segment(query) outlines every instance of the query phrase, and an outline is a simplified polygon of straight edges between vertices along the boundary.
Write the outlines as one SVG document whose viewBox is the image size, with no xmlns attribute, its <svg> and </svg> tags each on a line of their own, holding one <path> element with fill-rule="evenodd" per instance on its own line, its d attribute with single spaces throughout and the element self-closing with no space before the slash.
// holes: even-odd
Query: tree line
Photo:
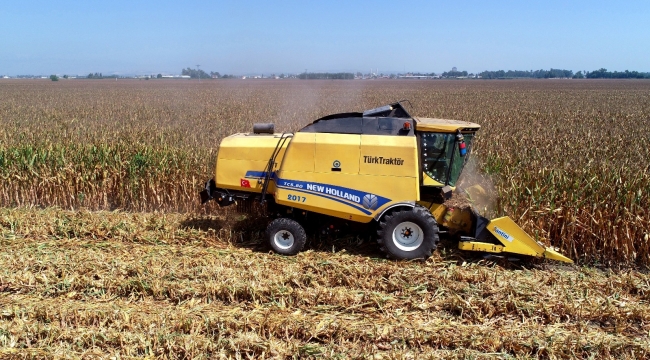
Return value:
<svg viewBox="0 0 650 360">
<path fill-rule="evenodd" d="M 552 69 L 546 70 L 542 69 L 538 70 L 512 70 L 484 71 L 477 74 L 480 78 L 488 79 L 529 78 L 546 79 L 550 78 L 597 79 L 650 79 L 650 72 L 631 71 L 627 70 L 619 72 L 615 71 L 611 72 L 604 68 L 592 71 L 579 71 L 575 73 L 571 70 L 559 69 Z M 194 79 L 225 78 L 234 78 L 237 76 L 214 72 L 206 73 L 204 70 L 188 68 L 182 70 L 181 74 Z M 298 79 L 354 79 L 354 74 L 345 72 L 331 73 L 303 73 L 298 75 Z M 441 73 L 441 77 L 446 78 L 468 77 L 468 71 L 449 71 Z M 104 76 L 102 73 L 97 72 L 89 73 L 85 78 L 92 79 L 98 79 L 115 78 L 119 76 L 115 75 L 110 75 Z M 416 73 L 413 75 L 420 75 L 437 76 L 434 73 Z M 162 78 L 162 74 L 158 74 L 156 78 Z M 284 73 L 279 78 L 285 78 Z M 469 77 L 474 77 L 474 74 L 469 74 Z M 67 78 L 66 74 L 63 78 Z"/>
<path fill-rule="evenodd" d="M 354 74 L 352 73 L 348 73 L 343 72 L 339 73 L 303 73 L 298 75 L 299 80 L 300 79 L 354 79 Z"/>
<path fill-rule="evenodd" d="M 189 75 L 191 79 L 195 79 L 202 78 L 200 79 L 219 78 L 226 79 L 231 78 L 235 78 L 235 75 L 223 74 L 223 75 L 218 72 L 209 71 L 211 72 L 209 74 L 202 70 L 198 69 L 193 69 L 188 67 L 188 68 L 182 70 L 181 75 L 187 76 Z"/>
<path fill-rule="evenodd" d="M 542 70 L 544 69 L 527 71 L 517 70 L 510 70 L 506 71 L 502 70 L 494 71 L 485 71 L 478 74 L 480 76 L 485 79 L 525 78 L 571 78 L 578 79 L 587 78 L 591 79 L 604 78 L 614 78 L 618 79 L 631 78 L 641 79 L 646 78 L 650 78 L 650 73 L 646 73 L 626 70 L 623 72 L 610 72 L 603 68 L 589 72 L 587 71 L 579 71 L 574 74 L 572 70 L 556 69 L 551 68 L 550 70 Z M 445 76 L 446 72 L 442 74 Z"/>
<path fill-rule="evenodd" d="M 575 75 L 572 70 L 555 69 L 551 68 L 550 70 L 542 70 L 544 69 L 536 70 L 525 71 L 519 70 L 510 70 L 506 71 L 502 70 L 494 71 L 484 71 L 478 74 L 480 77 L 487 79 L 512 78 L 571 78 Z"/>
<path fill-rule="evenodd" d="M 586 73 L 585 78 L 611 78 L 620 79 L 633 78 L 637 79 L 650 78 L 650 73 L 644 73 L 636 71 L 630 71 L 626 70 L 623 72 L 616 72 L 618 71 L 610 72 L 605 68 L 601 68 L 601 69 Z"/>
<path fill-rule="evenodd" d="M 94 73 L 89 73 L 86 78 L 91 79 L 113 79 L 118 77 L 118 75 L 109 75 L 105 76 L 101 73 L 96 72 Z"/>
</svg>

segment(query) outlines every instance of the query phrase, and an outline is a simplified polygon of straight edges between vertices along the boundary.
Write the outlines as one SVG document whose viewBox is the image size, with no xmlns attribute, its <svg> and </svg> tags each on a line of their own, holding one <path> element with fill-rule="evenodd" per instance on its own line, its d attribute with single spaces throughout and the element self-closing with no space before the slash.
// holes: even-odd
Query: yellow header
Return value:
<svg viewBox="0 0 650 360">
<path fill-rule="evenodd" d="M 420 131 L 433 132 L 441 132 L 446 133 L 455 132 L 459 129 L 471 128 L 475 131 L 479 129 L 480 125 L 473 123 L 464 121 L 456 120 L 445 119 L 429 118 L 423 118 L 415 117 L 416 123 L 416 130 Z"/>
</svg>

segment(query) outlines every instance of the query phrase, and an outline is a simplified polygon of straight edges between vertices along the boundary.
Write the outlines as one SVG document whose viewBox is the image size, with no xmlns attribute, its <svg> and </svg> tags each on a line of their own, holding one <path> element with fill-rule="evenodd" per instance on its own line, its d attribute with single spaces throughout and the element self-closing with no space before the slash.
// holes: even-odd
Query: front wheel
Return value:
<svg viewBox="0 0 650 360">
<path fill-rule="evenodd" d="M 272 221 L 267 227 L 266 234 L 270 244 L 274 251 L 280 254 L 287 255 L 295 255 L 302 250 L 306 242 L 306 234 L 304 228 L 299 223 L 294 220 L 286 218 L 279 218 Z"/>
<path fill-rule="evenodd" d="M 400 210 L 387 215 L 379 222 L 378 241 L 382 249 L 390 258 L 401 259 L 409 259 L 428 258 L 436 248 L 439 238 L 439 230 L 436 221 L 428 210 L 419 206 L 417 206 L 412 209 L 406 210 Z"/>
</svg>

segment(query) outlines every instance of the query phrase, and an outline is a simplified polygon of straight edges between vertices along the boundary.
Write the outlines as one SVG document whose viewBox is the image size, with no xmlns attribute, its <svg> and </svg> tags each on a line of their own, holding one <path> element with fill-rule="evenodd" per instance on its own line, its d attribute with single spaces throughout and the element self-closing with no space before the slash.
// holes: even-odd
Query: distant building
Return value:
<svg viewBox="0 0 650 360">
<path fill-rule="evenodd" d="M 426 79 L 439 78 L 439 76 L 435 75 L 399 75 L 398 78 L 405 79 Z"/>
<path fill-rule="evenodd" d="M 185 78 L 183 79 L 188 79 L 191 77 L 188 75 L 163 75 L 160 77 L 167 79 L 173 78 L 174 79 Z M 150 77 L 154 78 L 157 77 L 153 75 Z"/>
</svg>

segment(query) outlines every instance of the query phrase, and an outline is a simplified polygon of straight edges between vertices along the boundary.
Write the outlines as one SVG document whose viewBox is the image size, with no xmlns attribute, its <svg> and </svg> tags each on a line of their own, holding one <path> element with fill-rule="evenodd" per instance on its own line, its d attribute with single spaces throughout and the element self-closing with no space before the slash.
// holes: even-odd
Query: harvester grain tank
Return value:
<svg viewBox="0 0 650 360">
<path fill-rule="evenodd" d="M 569 258 L 537 242 L 508 217 L 489 220 L 481 216 L 475 210 L 447 207 L 444 202 L 450 198 L 470 154 L 473 137 L 481 126 L 466 121 L 412 117 L 400 102 L 369 110 L 329 115 L 316 120 L 295 133 L 275 133 L 272 124 L 256 124 L 252 133 L 234 134 L 223 139 L 218 152 L 214 179 L 207 182 L 201 196 L 203 203 L 214 198 L 221 207 L 237 203 L 242 205 L 258 202 L 267 207 L 271 216 L 266 233 L 271 246 L 278 254 L 293 255 L 302 250 L 306 241 L 305 227 L 324 223 L 326 230 L 345 224 L 367 224 L 375 227 L 380 248 L 390 257 L 398 259 L 427 258 L 435 250 L 441 233 L 452 234 L 461 250 L 494 253 L 509 253 L 572 262 Z"/>
</svg>

